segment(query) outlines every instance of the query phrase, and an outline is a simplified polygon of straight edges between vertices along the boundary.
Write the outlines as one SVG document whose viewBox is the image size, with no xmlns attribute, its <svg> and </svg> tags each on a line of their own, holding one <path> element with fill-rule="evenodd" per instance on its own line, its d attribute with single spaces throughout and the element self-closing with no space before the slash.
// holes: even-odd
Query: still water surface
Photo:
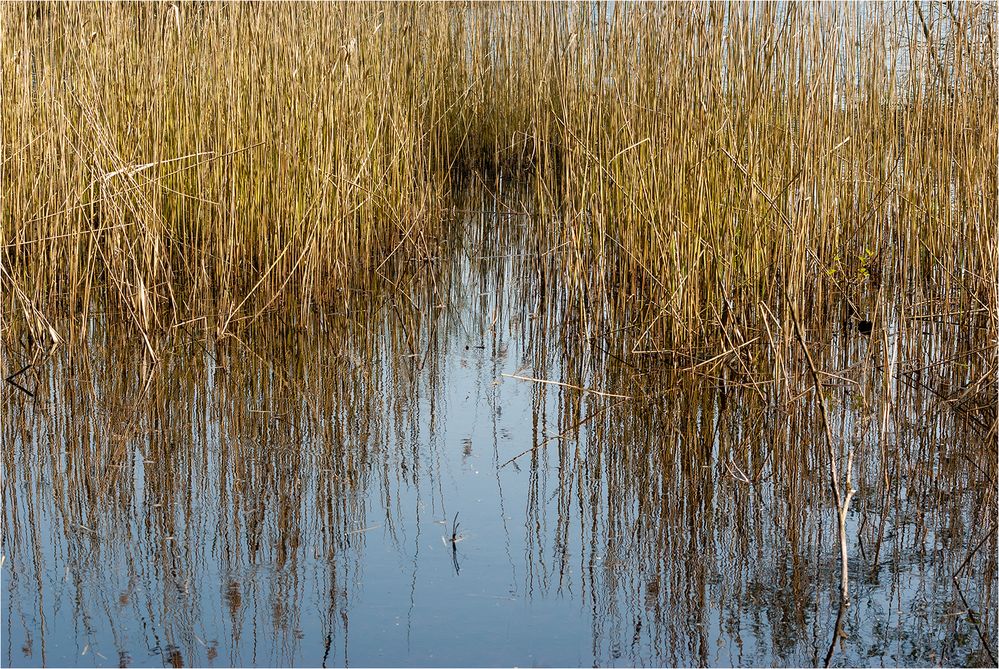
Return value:
<svg viewBox="0 0 999 669">
<path fill-rule="evenodd" d="M 219 343 L 187 328 L 159 344 L 162 358 L 154 368 L 144 363 L 141 343 L 96 327 L 89 348 L 61 352 L 36 366 L 33 400 L 12 391 L 4 399 L 3 663 L 10 666 L 449 665 L 823 665 L 989 665 L 996 623 L 994 468 L 982 464 L 982 434 L 931 395 L 884 377 L 869 361 L 875 345 L 903 352 L 895 364 L 932 364 L 934 351 L 830 327 L 821 363 L 843 379 L 830 387 L 835 435 L 859 450 L 853 484 L 859 489 L 849 516 L 852 602 L 835 645 L 839 574 L 835 527 L 815 410 L 804 375 L 799 394 L 784 398 L 728 385 L 726 369 L 705 364 L 702 375 L 648 375 L 649 356 L 630 356 L 621 334 L 584 331 L 540 253 L 524 242 L 519 217 L 474 216 L 452 260 L 424 266 L 399 292 L 368 295 Z M 951 577 L 970 553 L 958 592 Z"/>
</svg>

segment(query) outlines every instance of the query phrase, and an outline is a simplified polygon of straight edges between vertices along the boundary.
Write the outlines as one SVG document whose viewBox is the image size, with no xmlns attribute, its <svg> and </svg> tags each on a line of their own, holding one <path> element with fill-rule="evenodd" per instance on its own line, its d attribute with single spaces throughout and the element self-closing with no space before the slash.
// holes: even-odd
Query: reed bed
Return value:
<svg viewBox="0 0 999 669">
<path fill-rule="evenodd" d="M 45 344 L 74 333 L 95 312 L 115 314 L 149 334 L 198 318 L 227 335 L 269 309 L 303 315 L 386 279 L 393 284 L 418 261 L 438 257 L 457 189 L 472 179 L 496 186 L 504 178 L 529 184 L 528 209 L 540 238 L 553 252 L 537 270 L 575 286 L 572 308 L 596 330 L 630 321 L 633 349 L 686 356 L 739 348 L 755 335 L 768 342 L 775 376 L 794 344 L 792 317 L 885 323 L 891 306 L 903 305 L 893 318 L 959 319 L 992 338 L 997 334 L 997 144 L 995 7 L 990 5 L 645 5 L 588 3 L 572 5 L 339 5 L 126 4 L 113 6 L 12 4 L 3 6 L 3 251 L 4 335 L 9 342 L 26 331 Z"/>
<path fill-rule="evenodd" d="M 579 7 L 563 30 L 554 16 L 543 32 L 556 36 L 563 59 L 549 113 L 553 128 L 546 142 L 558 148 L 561 177 L 553 183 L 544 172 L 542 192 L 555 188 L 559 207 L 540 219 L 558 219 L 556 242 L 568 242 L 573 280 L 584 289 L 581 311 L 595 319 L 621 310 L 592 308 L 594 304 L 623 304 L 636 297 L 644 310 L 636 348 L 678 348 L 700 343 L 715 351 L 738 344 L 740 326 L 764 331 L 764 320 L 786 334 L 794 311 L 823 318 L 886 320 L 885 305 L 903 303 L 903 314 L 924 299 L 942 314 L 957 312 L 996 334 L 997 98 L 993 8 L 968 4 L 958 8 L 901 6 L 710 5 L 617 7 L 599 21 Z"/>
<path fill-rule="evenodd" d="M 6 314 L 23 314 L 34 338 L 48 344 L 63 330 L 49 326 L 64 314 L 84 323 L 92 312 L 106 310 L 126 319 L 145 335 L 190 319 L 206 318 L 223 333 L 272 304 L 300 314 L 355 287 L 364 287 L 395 255 L 404 259 L 433 252 L 443 220 L 442 182 L 431 178 L 446 159 L 460 50 L 444 8 L 307 5 L 21 5 L 3 6 L 4 189 L 3 236 Z"/>
<path fill-rule="evenodd" d="M 77 583 L 86 584 L 99 558 L 143 535 L 142 577 L 183 590 L 206 558 L 191 546 L 216 545 L 234 637 L 253 594 L 240 572 L 260 562 L 277 565 L 265 616 L 285 640 L 294 635 L 306 548 L 329 561 L 325 641 L 347 633 L 349 590 L 359 575 L 370 500 L 382 500 L 387 534 L 403 523 L 402 493 L 432 479 L 454 341 L 480 346 L 495 367 L 514 349 L 531 368 L 490 386 L 483 402 L 498 402 L 497 384 L 536 379 L 529 446 L 495 469 L 523 467 L 531 477 L 524 522 L 525 579 L 531 591 L 578 586 L 592 601 L 595 646 L 620 647 L 600 626 L 624 615 L 635 623 L 634 664 L 707 663 L 705 628 L 689 625 L 720 592 L 737 593 L 735 603 L 711 602 L 734 619 L 759 608 L 788 626 L 769 640 L 776 656 L 805 657 L 780 646 L 832 621 L 801 614 L 801 598 L 828 613 L 835 598 L 834 521 L 824 515 L 830 473 L 851 462 L 861 526 L 851 529 L 855 583 L 923 553 L 946 555 L 924 574 L 956 587 L 965 613 L 951 628 L 982 641 L 970 664 L 994 660 L 997 338 L 999 334 L 996 7 L 988 4 L 234 4 L 9 4 L 0 5 L 0 336 L 6 361 L 68 342 L 66 351 L 35 359 L 4 386 L 4 469 L 5 553 L 41 561 L 39 518 L 51 519 Z M 168 633 L 164 647 L 199 658 L 198 636 L 182 626 Z M 517 223 L 469 225 L 469 211 L 491 208 Z M 524 262 L 454 268 L 514 250 Z M 482 308 L 470 325 L 457 312 L 476 292 Z M 911 661 L 940 661 L 923 653 L 936 641 L 919 638 Z M 179 595 L 166 607 L 185 612 L 191 603 Z M 680 628 L 683 647 L 664 644 Z"/>
</svg>

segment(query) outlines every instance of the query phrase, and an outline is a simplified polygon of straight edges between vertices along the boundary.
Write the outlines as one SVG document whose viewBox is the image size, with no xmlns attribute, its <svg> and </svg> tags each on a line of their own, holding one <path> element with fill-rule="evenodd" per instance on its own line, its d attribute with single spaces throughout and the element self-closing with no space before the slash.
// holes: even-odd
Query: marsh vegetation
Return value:
<svg viewBox="0 0 999 669">
<path fill-rule="evenodd" d="M 995 7 L 987 4 L 807 5 L 22 4 L 0 6 L 0 189 L 3 373 L 3 658 L 6 663 L 418 664 L 995 664 L 997 516 L 997 81 Z M 498 626 L 509 642 L 486 648 Z"/>
</svg>

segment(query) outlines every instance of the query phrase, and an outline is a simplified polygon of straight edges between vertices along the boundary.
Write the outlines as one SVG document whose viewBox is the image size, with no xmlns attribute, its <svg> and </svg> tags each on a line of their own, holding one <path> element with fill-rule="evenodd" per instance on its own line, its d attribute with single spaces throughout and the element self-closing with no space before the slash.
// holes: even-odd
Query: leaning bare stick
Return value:
<svg viewBox="0 0 999 669">
<path fill-rule="evenodd" d="M 839 528 L 839 541 L 841 557 L 841 602 L 843 606 L 849 606 L 848 563 L 846 528 L 846 517 L 849 506 L 856 491 L 853 487 L 851 479 L 853 457 L 854 453 L 852 447 L 849 449 L 846 470 L 846 489 L 845 496 L 839 482 L 839 474 L 827 410 L 816 366 L 806 343 L 797 310 L 793 300 L 789 300 L 793 317 L 796 335 L 805 354 L 813 384 L 816 392 L 825 433 L 831 483 L 837 513 Z"/>
</svg>

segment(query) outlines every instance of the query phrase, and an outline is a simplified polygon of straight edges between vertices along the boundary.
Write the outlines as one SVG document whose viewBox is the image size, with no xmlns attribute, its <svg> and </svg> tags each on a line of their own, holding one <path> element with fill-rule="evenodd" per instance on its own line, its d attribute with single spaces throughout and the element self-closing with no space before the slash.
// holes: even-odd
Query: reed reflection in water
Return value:
<svg viewBox="0 0 999 669">
<path fill-rule="evenodd" d="M 610 319 L 580 318 L 579 294 L 560 287 L 554 254 L 530 243 L 527 216 L 474 213 L 436 263 L 428 261 L 394 292 L 357 295 L 292 322 L 276 317 L 221 343 L 187 327 L 156 343 L 161 362 L 147 365 L 144 343 L 112 327 L 96 327 L 87 347 L 71 347 L 35 364 L 20 382 L 33 394 L 4 389 L 3 661 L 12 665 L 358 665 L 553 664 L 700 665 L 823 664 L 830 649 L 832 664 L 987 664 L 996 646 L 995 452 L 982 447 L 993 414 L 959 410 L 939 398 L 940 362 L 972 355 L 959 326 L 922 325 L 917 337 L 901 323 L 882 338 L 861 336 L 833 324 L 813 335 L 821 367 L 835 372 L 826 388 L 833 434 L 857 451 L 852 480 L 858 491 L 847 521 L 852 602 L 836 631 L 840 564 L 817 407 L 804 370 L 768 384 L 741 383 L 734 359 L 664 365 L 661 355 L 632 354 L 634 333 Z M 883 368 L 888 350 L 897 373 Z M 930 370 L 913 383 L 914 368 Z"/>
</svg>

